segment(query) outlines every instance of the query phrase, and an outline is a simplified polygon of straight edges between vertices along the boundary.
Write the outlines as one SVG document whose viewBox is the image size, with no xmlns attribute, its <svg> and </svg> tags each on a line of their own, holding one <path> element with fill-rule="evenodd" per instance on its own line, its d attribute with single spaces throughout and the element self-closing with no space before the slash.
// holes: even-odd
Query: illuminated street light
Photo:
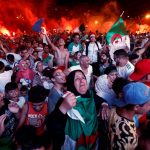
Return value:
<svg viewBox="0 0 150 150">
<path fill-rule="evenodd" d="M 95 19 L 94 24 L 97 25 L 98 23 L 97 19 L 96 21 Z"/>
<path fill-rule="evenodd" d="M 146 14 L 145 17 L 146 19 L 150 19 L 150 14 Z"/>
</svg>

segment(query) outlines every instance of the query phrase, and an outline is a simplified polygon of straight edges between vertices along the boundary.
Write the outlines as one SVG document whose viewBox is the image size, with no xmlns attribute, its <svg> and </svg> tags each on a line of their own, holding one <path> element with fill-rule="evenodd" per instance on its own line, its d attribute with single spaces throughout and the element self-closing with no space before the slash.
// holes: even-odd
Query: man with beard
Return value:
<svg viewBox="0 0 150 150">
<path fill-rule="evenodd" d="M 99 67 L 100 75 L 103 75 L 106 68 L 112 65 L 112 62 L 110 58 L 109 54 L 108 54 L 105 52 L 101 52 L 100 55 L 100 66 Z"/>
</svg>

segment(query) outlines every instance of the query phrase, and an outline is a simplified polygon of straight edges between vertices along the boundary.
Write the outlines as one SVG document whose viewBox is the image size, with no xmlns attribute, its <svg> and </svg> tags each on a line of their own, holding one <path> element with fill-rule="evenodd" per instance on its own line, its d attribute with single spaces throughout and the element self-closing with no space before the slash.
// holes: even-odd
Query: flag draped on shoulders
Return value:
<svg viewBox="0 0 150 150">
<path fill-rule="evenodd" d="M 125 26 L 124 23 L 123 19 L 120 17 L 113 25 L 109 31 L 107 32 L 106 37 L 107 44 L 109 45 L 110 55 L 113 60 L 113 54 L 116 50 L 120 49 L 124 49 L 128 51 L 130 50 L 130 39 Z"/>
<path fill-rule="evenodd" d="M 65 141 L 63 147 L 62 146 L 61 150 L 92 150 L 96 149 L 96 144 L 98 136 L 98 125 L 96 112 L 94 100 L 91 96 L 91 98 L 83 98 L 79 97 L 81 98 L 77 98 L 77 105 L 73 108 L 78 111 L 83 118 L 84 121 L 80 120 L 77 120 L 73 118 L 69 117 L 66 124 L 65 133 Z"/>
</svg>

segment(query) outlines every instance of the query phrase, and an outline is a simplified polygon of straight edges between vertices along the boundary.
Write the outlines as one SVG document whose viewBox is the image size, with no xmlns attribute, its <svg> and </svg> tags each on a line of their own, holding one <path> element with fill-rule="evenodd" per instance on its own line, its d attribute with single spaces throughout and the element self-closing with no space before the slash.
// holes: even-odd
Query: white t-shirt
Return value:
<svg viewBox="0 0 150 150">
<path fill-rule="evenodd" d="M 100 97 L 101 97 L 106 100 L 109 105 L 112 106 L 113 102 L 113 100 L 116 96 L 113 90 L 109 88 L 108 83 L 108 79 L 106 74 L 99 76 L 95 84 L 95 88 L 96 94 L 97 95 Z"/>
<path fill-rule="evenodd" d="M 0 91 L 3 92 L 4 92 L 5 86 L 8 82 L 11 82 L 11 77 L 13 73 L 13 71 L 11 70 L 7 71 L 2 72 L 4 73 L 0 73 Z"/>
<path fill-rule="evenodd" d="M 10 62 L 6 60 L 7 64 L 4 66 L 8 66 L 7 65 L 11 67 L 12 68 L 14 68 L 15 64 L 16 64 L 21 60 L 21 56 L 19 54 L 13 53 L 7 53 L 6 56 L 9 54 L 10 54 L 14 56 L 14 63 L 10 64 L 12 63 L 8 63 Z"/>
<path fill-rule="evenodd" d="M 128 61 L 126 65 L 123 67 L 121 67 L 117 66 L 117 69 L 119 76 L 127 79 L 130 74 L 134 72 L 134 68 L 136 68 Z"/>
<path fill-rule="evenodd" d="M 97 43 L 96 45 L 96 43 L 89 43 L 88 50 L 88 56 L 90 59 L 92 63 L 97 62 L 98 61 L 97 54 L 98 50 L 102 48 L 101 44 L 98 42 Z M 98 44 L 98 48 L 97 45 Z"/>
<path fill-rule="evenodd" d="M 17 62 L 21 60 L 21 56 L 19 54 L 13 53 L 7 53 L 6 56 L 9 54 L 14 55 L 15 62 Z"/>
<path fill-rule="evenodd" d="M 78 51 L 80 50 L 79 43 L 76 47 L 76 45 L 73 45 L 72 50 L 71 54 L 72 53 L 73 54 Z"/>
<path fill-rule="evenodd" d="M 88 68 L 88 72 L 89 73 L 85 74 L 88 86 L 89 88 L 90 86 L 90 84 L 93 72 L 93 69 L 91 65 L 90 64 Z M 82 69 L 80 65 L 75 65 L 77 66 L 73 66 L 68 69 L 72 71 L 77 70 L 81 70 L 82 72 Z"/>
<path fill-rule="evenodd" d="M 8 63 L 5 59 L 0 58 L 0 61 L 4 63 L 5 67 L 6 65 L 7 67 Z"/>
</svg>

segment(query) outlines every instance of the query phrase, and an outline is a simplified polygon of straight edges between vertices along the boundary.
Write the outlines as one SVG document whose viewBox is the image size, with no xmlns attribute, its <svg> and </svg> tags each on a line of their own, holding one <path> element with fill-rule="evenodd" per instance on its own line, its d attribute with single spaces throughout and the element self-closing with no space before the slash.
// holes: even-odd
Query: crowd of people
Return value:
<svg viewBox="0 0 150 150">
<path fill-rule="evenodd" d="M 0 34 L 0 150 L 75 150 L 110 150 L 150 150 L 150 83 L 150 33 L 130 34 L 130 49 L 122 48 L 116 49 L 113 55 L 113 60 L 110 54 L 110 48 L 106 42 L 106 35 L 98 32 L 91 32 L 69 33 L 65 32 L 59 33 L 53 32 L 52 34 L 48 33 L 43 29 L 40 34 L 27 34 L 9 37 Z"/>
</svg>

